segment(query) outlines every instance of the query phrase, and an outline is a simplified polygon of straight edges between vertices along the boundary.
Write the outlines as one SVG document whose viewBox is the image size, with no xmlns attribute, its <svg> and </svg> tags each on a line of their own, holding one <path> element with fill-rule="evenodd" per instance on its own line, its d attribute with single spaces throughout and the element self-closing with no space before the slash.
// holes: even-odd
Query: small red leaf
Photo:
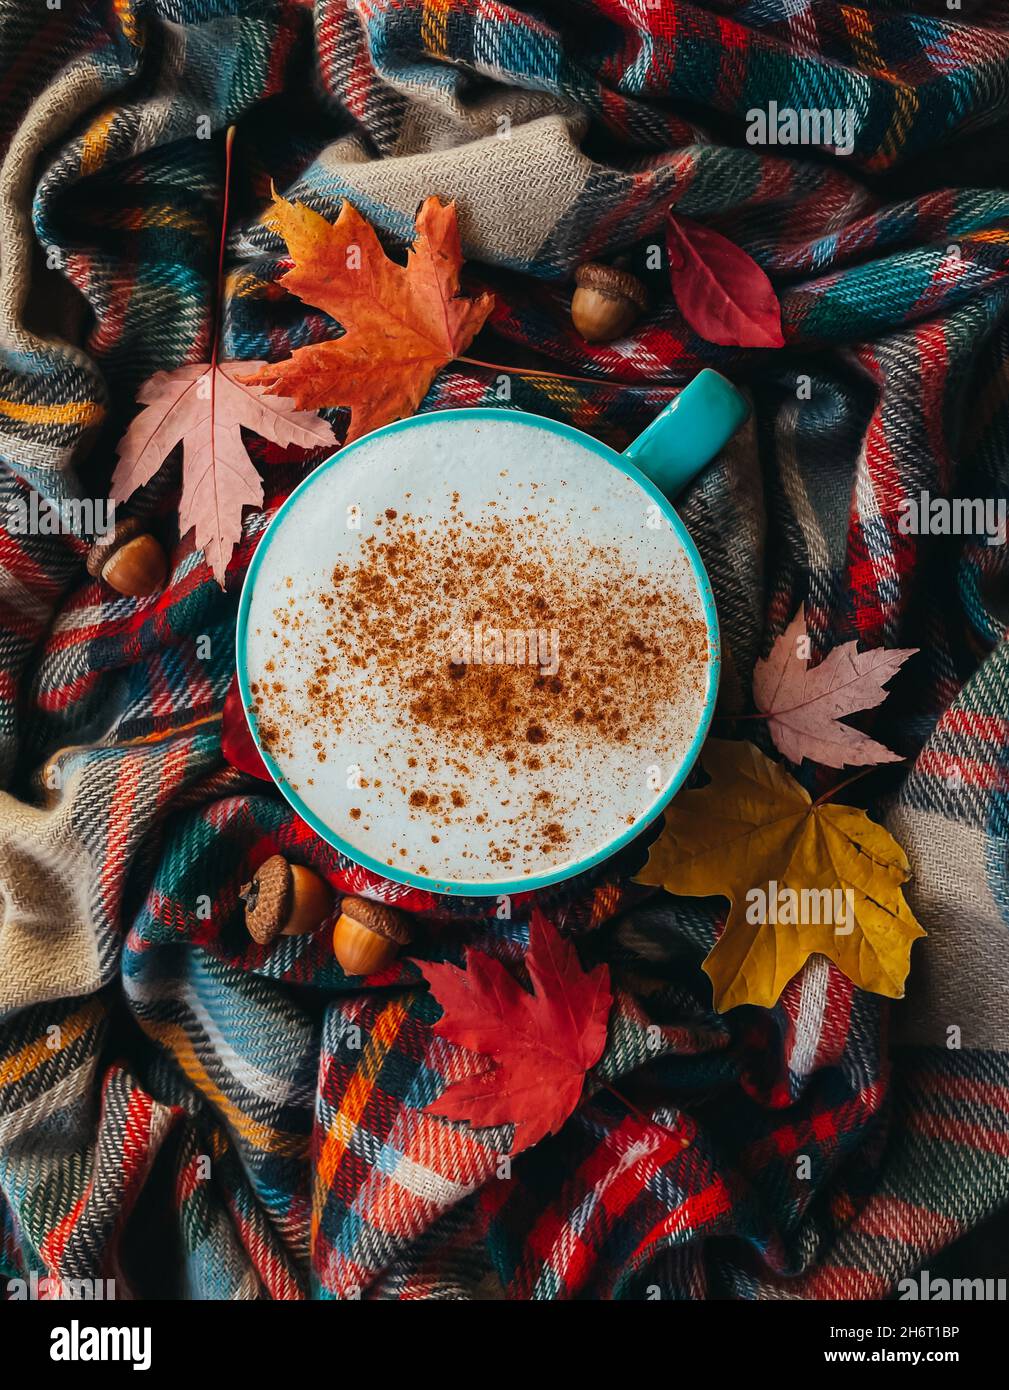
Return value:
<svg viewBox="0 0 1009 1390">
<path fill-rule="evenodd" d="M 221 742 L 222 753 L 227 763 L 248 774 L 266 780 L 272 780 L 251 734 L 240 694 L 236 674 L 231 683 L 225 701 L 223 712 Z"/>
<path fill-rule="evenodd" d="M 433 1027 L 443 1037 L 481 1056 L 482 1068 L 450 1085 L 440 1098 L 427 1106 L 428 1112 L 481 1127 L 511 1123 L 515 1125 L 514 1154 L 557 1132 L 579 1102 L 586 1071 L 598 1061 L 606 1044 L 607 1021 L 612 1001 L 608 970 L 604 963 L 584 973 L 574 947 L 537 911 L 530 924 L 530 945 L 525 962 L 535 993 L 528 993 L 501 963 L 481 951 L 467 950 L 467 971 L 450 964 L 418 963 L 445 1014 Z"/>
<path fill-rule="evenodd" d="M 705 340 L 719 345 L 749 347 L 783 347 L 779 304 L 768 277 L 746 252 L 718 233 L 698 223 L 668 213 L 667 220 L 667 251 L 672 292 L 685 321 Z"/>
</svg>

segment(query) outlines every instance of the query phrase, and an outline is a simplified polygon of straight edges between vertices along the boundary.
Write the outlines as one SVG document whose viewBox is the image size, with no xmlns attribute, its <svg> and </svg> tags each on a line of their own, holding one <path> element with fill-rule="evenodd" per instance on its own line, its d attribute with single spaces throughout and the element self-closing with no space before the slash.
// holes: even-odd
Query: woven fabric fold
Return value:
<svg viewBox="0 0 1009 1390">
<path fill-rule="evenodd" d="M 1009 192 L 997 186 L 990 153 L 1009 140 L 1009 13 L 1004 2 L 945 5 L 738 3 L 503 5 L 494 0 L 122 1 L 111 7 L 68 0 L 57 10 L 0 0 L 0 1105 L 0 1277 L 110 1278 L 135 1297 L 453 1299 L 876 1298 L 1009 1204 L 1008 564 L 1005 537 L 906 535 L 901 504 L 920 496 L 1009 498 Z M 521 972 L 533 899 L 522 895 L 504 920 L 486 900 L 444 900 L 377 879 L 318 840 L 272 789 L 223 765 L 219 714 L 232 672 L 236 595 L 267 519 L 318 459 L 246 439 L 266 492 L 264 512 L 249 513 L 222 592 L 188 537 L 175 540 L 166 592 L 137 604 L 86 576 L 82 534 L 26 535 L 10 519 L 31 497 L 104 499 L 117 442 L 149 373 L 207 359 L 212 337 L 224 129 L 236 133 L 223 321 L 226 355 L 271 360 L 341 329 L 278 288 L 286 250 L 265 217 L 271 186 L 333 218 L 347 197 L 395 248 L 409 241 L 417 204 L 430 193 L 457 200 L 471 286 L 493 289 L 498 305 L 472 356 L 501 366 L 448 365 L 421 408 L 502 404 L 562 419 L 622 449 L 703 365 L 722 369 L 751 394 L 755 418 L 679 502 L 715 587 L 726 653 L 721 713 L 747 710 L 753 666 L 804 601 L 816 656 L 843 640 L 921 648 L 911 675 L 874 715 L 871 732 L 907 760 L 875 778 L 872 810 L 904 844 L 914 873 L 907 897 L 929 936 L 915 947 L 907 999 L 894 1005 L 858 991 L 826 959 L 813 958 L 772 1009 L 715 1014 L 700 962 L 723 924 L 724 903 L 650 895 L 632 883 L 645 843 L 534 902 L 615 978 L 608 1050 L 561 1134 L 512 1159 L 509 1129 L 468 1131 L 424 1110 L 464 1062 L 431 1028 L 439 1013 L 414 962 L 484 948 Z M 787 346 L 778 352 L 716 347 L 697 337 L 665 294 L 620 344 L 586 345 L 569 323 L 570 274 L 578 263 L 660 240 L 669 209 L 709 224 L 748 250 L 775 283 Z M 417 940 L 379 987 L 344 977 L 323 934 L 256 945 L 243 929 L 239 886 L 276 851 L 316 867 L 336 890 L 384 897 L 416 915 Z M 747 115 L 787 98 L 793 105 L 852 112 L 850 154 L 747 142 Z M 170 535 L 177 459 L 137 498 L 137 510 Z M 806 766 L 801 777 L 817 795 L 838 779 Z"/>
</svg>

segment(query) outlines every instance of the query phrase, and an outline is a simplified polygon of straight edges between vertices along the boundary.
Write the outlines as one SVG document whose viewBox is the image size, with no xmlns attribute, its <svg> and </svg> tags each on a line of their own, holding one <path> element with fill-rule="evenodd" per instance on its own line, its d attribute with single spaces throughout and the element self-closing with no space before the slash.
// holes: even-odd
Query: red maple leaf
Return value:
<svg viewBox="0 0 1009 1390">
<path fill-rule="evenodd" d="M 530 945 L 525 961 L 534 992 L 526 991 L 502 964 L 482 951 L 467 950 L 467 970 L 448 964 L 419 963 L 444 1014 L 434 1027 L 441 1036 L 484 1057 L 490 1066 L 453 1084 L 426 1109 L 430 1112 L 481 1127 L 511 1123 L 516 1126 L 512 1153 L 517 1153 L 560 1129 L 580 1100 L 586 1071 L 598 1061 L 606 1044 L 607 1021 L 612 1001 L 608 969 L 605 963 L 583 972 L 575 948 L 537 911 L 530 923 Z"/>
<path fill-rule="evenodd" d="M 233 678 L 225 699 L 222 721 L 221 748 L 225 761 L 242 771 L 259 778 L 270 780 L 270 774 L 253 739 L 242 702 L 236 674 Z"/>
</svg>

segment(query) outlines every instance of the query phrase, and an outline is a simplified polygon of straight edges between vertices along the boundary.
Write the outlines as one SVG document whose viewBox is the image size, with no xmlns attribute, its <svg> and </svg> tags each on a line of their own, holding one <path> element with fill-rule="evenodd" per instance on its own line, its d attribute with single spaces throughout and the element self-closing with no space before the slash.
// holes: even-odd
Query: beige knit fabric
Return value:
<svg viewBox="0 0 1009 1390">
<path fill-rule="evenodd" d="M 1004 919 L 985 888 L 989 871 L 983 860 L 986 844 L 976 829 L 935 813 L 900 805 L 889 817 L 886 824 L 901 844 L 914 847 L 913 878 L 904 891 L 912 910 L 929 931 L 929 937 L 915 948 L 905 1004 L 895 1012 L 897 1041 L 946 1047 L 953 1043 L 966 1049 L 1009 1050 L 1009 960 Z M 951 1026 L 959 1029 L 959 1038 L 949 1032 Z"/>
<path fill-rule="evenodd" d="M 96 937 L 89 898 L 96 867 L 73 829 L 70 792 L 55 805 L 43 810 L 26 805 L 0 791 L 0 888 L 3 898 L 3 921 L 0 927 L 0 1015 L 34 1003 L 91 993 L 101 984 Z"/>
<path fill-rule="evenodd" d="M 578 147 L 587 123 L 583 117 L 544 116 L 524 125 L 513 121 L 504 137 L 497 135 L 493 115 L 497 104 L 487 111 L 487 121 L 473 122 L 481 131 L 486 123 L 492 131 L 462 143 L 450 143 L 460 132 L 449 122 L 415 123 L 413 132 L 420 146 L 416 153 L 402 153 L 396 159 L 358 163 L 360 152 L 356 139 L 349 139 L 330 146 L 319 161 L 331 176 L 348 179 L 367 197 L 373 197 L 411 216 L 424 198 L 432 194 L 459 202 L 460 228 L 466 255 L 505 262 L 530 260 L 557 221 L 558 213 L 578 196 L 595 165 Z"/>
</svg>

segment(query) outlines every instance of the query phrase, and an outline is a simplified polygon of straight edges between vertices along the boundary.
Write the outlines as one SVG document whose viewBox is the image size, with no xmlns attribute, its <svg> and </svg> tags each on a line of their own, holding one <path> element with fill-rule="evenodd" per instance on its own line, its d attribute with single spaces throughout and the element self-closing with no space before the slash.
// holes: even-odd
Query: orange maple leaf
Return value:
<svg viewBox="0 0 1009 1390">
<path fill-rule="evenodd" d="M 347 442 L 393 420 L 415 413 L 437 372 L 467 347 L 493 309 L 494 296 L 486 292 L 474 299 L 459 297 L 462 251 L 454 202 L 443 206 L 437 197 L 427 197 L 416 218 L 416 239 L 403 267 L 387 257 L 371 225 L 345 200 L 335 224 L 301 204 L 293 204 L 275 195 L 271 221 L 284 238 L 295 264 L 279 282 L 304 301 L 332 315 L 346 329 L 342 338 L 296 349 L 288 359 L 266 366 L 245 379 L 291 399 L 302 410 L 338 405 L 351 408 Z"/>
</svg>

